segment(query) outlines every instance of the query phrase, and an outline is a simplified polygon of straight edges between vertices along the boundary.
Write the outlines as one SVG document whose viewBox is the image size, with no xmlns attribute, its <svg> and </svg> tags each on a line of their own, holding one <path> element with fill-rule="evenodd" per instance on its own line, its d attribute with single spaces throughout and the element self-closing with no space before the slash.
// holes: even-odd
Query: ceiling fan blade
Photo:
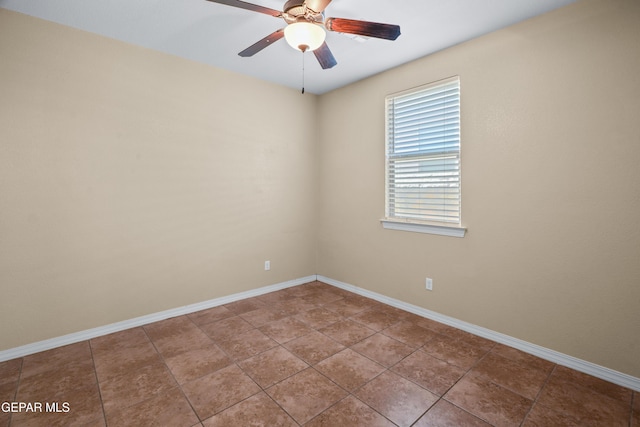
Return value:
<svg viewBox="0 0 640 427">
<path fill-rule="evenodd" d="M 283 13 L 277 10 L 268 8 L 250 3 L 245 2 L 238 0 L 206 0 L 208 1 L 244 9 L 248 10 L 262 13 L 276 17 L 281 17 Z"/>
<path fill-rule="evenodd" d="M 307 8 L 310 9 L 315 12 L 320 13 L 324 11 L 324 10 L 328 5 L 331 1 L 332 0 L 307 0 L 304 2 Z"/>
<path fill-rule="evenodd" d="M 284 37 L 284 29 L 280 29 L 265 37 L 249 47 L 237 54 L 242 57 L 250 57 Z"/>
<path fill-rule="evenodd" d="M 328 30 L 337 32 L 353 34 L 384 39 L 391 40 L 397 39 L 400 34 L 400 27 L 396 25 L 363 21 L 340 18 L 328 18 L 325 22 L 325 26 Z"/>
<path fill-rule="evenodd" d="M 320 47 L 313 51 L 314 54 L 323 69 L 327 69 L 331 68 L 337 64 L 337 62 L 334 57 L 326 42 L 324 42 Z"/>
</svg>

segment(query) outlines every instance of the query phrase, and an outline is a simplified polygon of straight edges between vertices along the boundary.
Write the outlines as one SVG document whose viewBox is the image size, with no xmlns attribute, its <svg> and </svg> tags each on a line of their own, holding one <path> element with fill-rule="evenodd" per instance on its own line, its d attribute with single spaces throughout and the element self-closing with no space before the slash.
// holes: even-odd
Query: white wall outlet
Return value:
<svg viewBox="0 0 640 427">
<path fill-rule="evenodd" d="M 264 270 L 266 271 L 270 270 L 270 262 L 268 259 L 266 262 L 265 260 L 264 266 Z"/>
<path fill-rule="evenodd" d="M 429 291 L 433 290 L 433 280 L 430 278 L 426 278 L 426 290 L 430 290 Z"/>
</svg>

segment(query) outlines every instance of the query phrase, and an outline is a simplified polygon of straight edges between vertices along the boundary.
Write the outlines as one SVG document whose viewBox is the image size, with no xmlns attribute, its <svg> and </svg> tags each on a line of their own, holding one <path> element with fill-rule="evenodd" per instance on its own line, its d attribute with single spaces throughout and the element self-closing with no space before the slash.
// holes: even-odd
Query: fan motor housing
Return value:
<svg viewBox="0 0 640 427">
<path fill-rule="evenodd" d="M 304 4 L 304 0 L 288 0 L 285 4 L 283 10 L 283 17 L 288 24 L 290 24 L 304 19 L 308 21 L 323 22 L 323 13 L 316 13 L 307 8 Z"/>
</svg>

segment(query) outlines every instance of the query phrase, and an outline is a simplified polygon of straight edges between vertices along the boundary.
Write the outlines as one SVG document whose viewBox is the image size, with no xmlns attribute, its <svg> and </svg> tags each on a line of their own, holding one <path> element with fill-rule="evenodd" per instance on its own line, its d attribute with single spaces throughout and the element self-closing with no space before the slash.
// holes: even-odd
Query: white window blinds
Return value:
<svg viewBox="0 0 640 427">
<path fill-rule="evenodd" d="M 387 131 L 386 142 L 386 215 L 388 219 L 398 219 L 406 221 L 424 221 L 460 225 L 460 99 L 459 78 L 455 77 L 387 97 L 386 102 Z"/>
</svg>

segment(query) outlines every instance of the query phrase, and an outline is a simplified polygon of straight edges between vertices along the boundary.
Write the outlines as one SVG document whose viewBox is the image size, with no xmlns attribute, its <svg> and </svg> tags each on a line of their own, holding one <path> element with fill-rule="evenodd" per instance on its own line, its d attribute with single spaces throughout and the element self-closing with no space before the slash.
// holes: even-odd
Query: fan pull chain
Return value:
<svg viewBox="0 0 640 427">
<path fill-rule="evenodd" d="M 305 69 L 304 64 L 305 66 L 304 55 L 304 49 L 302 52 L 302 89 L 301 93 L 304 94 L 305 91 L 304 86 L 305 82 L 304 81 L 304 73 Z"/>
</svg>

